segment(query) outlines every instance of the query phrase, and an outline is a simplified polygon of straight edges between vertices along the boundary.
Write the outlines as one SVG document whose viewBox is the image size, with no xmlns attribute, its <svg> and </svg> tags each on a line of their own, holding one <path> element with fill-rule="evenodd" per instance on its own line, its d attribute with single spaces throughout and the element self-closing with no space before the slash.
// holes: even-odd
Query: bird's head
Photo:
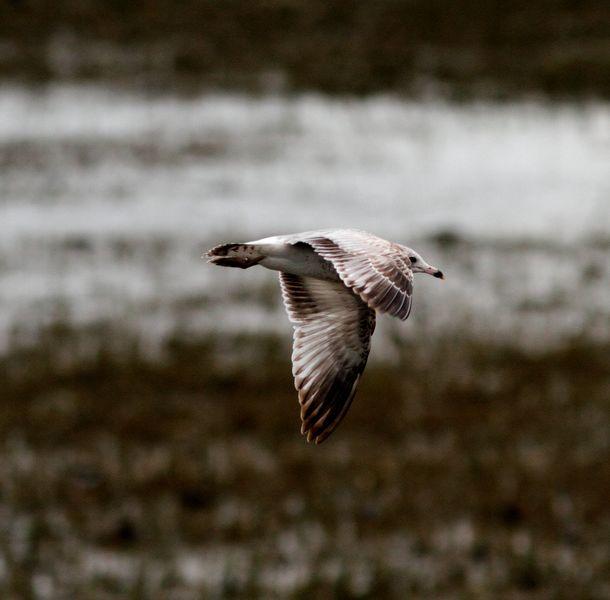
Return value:
<svg viewBox="0 0 610 600">
<path fill-rule="evenodd" d="M 436 278 L 444 279 L 444 275 L 442 271 L 436 267 L 429 264 L 416 252 L 410 248 L 405 247 L 407 251 L 413 273 L 425 273 L 431 275 Z"/>
</svg>

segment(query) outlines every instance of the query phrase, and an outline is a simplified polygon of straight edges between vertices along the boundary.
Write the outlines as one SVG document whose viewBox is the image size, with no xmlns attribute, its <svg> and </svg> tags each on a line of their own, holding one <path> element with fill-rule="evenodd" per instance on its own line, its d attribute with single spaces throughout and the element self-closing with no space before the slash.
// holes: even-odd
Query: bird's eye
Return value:
<svg viewBox="0 0 610 600">
<path fill-rule="evenodd" d="M 409 257 L 411 264 L 415 264 L 417 261 L 417 259 L 418 258 L 410 256 L 412 257 Z"/>
</svg>

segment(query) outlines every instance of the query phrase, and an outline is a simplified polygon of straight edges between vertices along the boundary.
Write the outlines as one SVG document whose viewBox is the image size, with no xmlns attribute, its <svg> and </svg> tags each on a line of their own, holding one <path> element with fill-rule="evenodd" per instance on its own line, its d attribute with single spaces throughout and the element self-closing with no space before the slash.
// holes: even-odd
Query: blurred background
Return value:
<svg viewBox="0 0 610 600">
<path fill-rule="evenodd" d="M 610 12 L 604 0 L 512 2 L 259 0 L 244 2 L 143 0 L 4 0 L 0 5 L 0 593 L 3 598 L 505 598 L 610 599 Z M 299 434 L 299 412 L 290 371 L 290 331 L 274 272 L 212 268 L 199 258 L 212 245 L 322 227 L 358 227 L 416 248 L 447 274 L 447 282 L 417 277 L 414 312 L 406 323 L 380 317 L 370 360 L 355 402 L 342 425 L 323 446 L 312 447 Z"/>
</svg>

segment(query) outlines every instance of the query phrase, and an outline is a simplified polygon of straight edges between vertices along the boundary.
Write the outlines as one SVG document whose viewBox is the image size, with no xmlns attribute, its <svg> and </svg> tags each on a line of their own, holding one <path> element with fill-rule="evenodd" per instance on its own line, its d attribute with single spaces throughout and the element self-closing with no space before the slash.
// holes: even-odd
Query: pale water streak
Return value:
<svg viewBox="0 0 610 600">
<path fill-rule="evenodd" d="M 401 334 L 420 335 L 468 325 L 477 334 L 516 341 L 552 341 L 585 330 L 603 338 L 608 336 L 610 266 L 610 108 L 607 104 L 563 105 L 524 103 L 452 105 L 438 101 L 407 101 L 386 97 L 339 100 L 310 95 L 285 98 L 210 94 L 193 97 L 147 96 L 94 87 L 55 86 L 37 89 L 3 87 L 0 96 L 0 347 L 7 348 L 9 331 L 19 329 L 21 339 L 34 339 L 40 326 L 61 318 L 78 324 L 111 321 L 155 344 L 178 327 L 196 335 L 217 329 L 290 331 L 280 309 L 273 273 L 213 269 L 198 258 L 210 244 L 328 226 L 356 226 L 419 247 L 449 275 L 445 285 L 418 278 L 414 316 Z M 444 245 L 429 241 L 441 232 Z"/>
</svg>

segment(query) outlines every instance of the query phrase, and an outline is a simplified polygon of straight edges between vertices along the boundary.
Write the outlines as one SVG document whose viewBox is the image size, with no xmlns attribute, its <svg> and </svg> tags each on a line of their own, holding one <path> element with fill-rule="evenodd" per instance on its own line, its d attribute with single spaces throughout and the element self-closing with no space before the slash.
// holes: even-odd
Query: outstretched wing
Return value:
<svg viewBox="0 0 610 600">
<path fill-rule="evenodd" d="M 358 382 L 366 364 L 370 348 L 370 339 L 375 326 L 375 313 L 355 294 L 340 282 L 320 280 L 280 272 L 280 280 L 284 303 L 290 320 L 294 327 L 293 352 L 292 356 L 294 380 L 301 406 L 302 434 L 307 434 L 307 440 L 321 443 L 332 433 L 346 413 L 354 397 Z"/>
<path fill-rule="evenodd" d="M 413 284 L 413 275 L 408 255 L 400 245 L 392 243 L 365 232 L 354 230 L 331 230 L 318 236 L 314 232 L 301 240 L 311 246 L 318 255 L 331 262 L 344 284 L 355 291 L 368 306 L 404 320 L 409 316 L 412 304 Z"/>
</svg>

